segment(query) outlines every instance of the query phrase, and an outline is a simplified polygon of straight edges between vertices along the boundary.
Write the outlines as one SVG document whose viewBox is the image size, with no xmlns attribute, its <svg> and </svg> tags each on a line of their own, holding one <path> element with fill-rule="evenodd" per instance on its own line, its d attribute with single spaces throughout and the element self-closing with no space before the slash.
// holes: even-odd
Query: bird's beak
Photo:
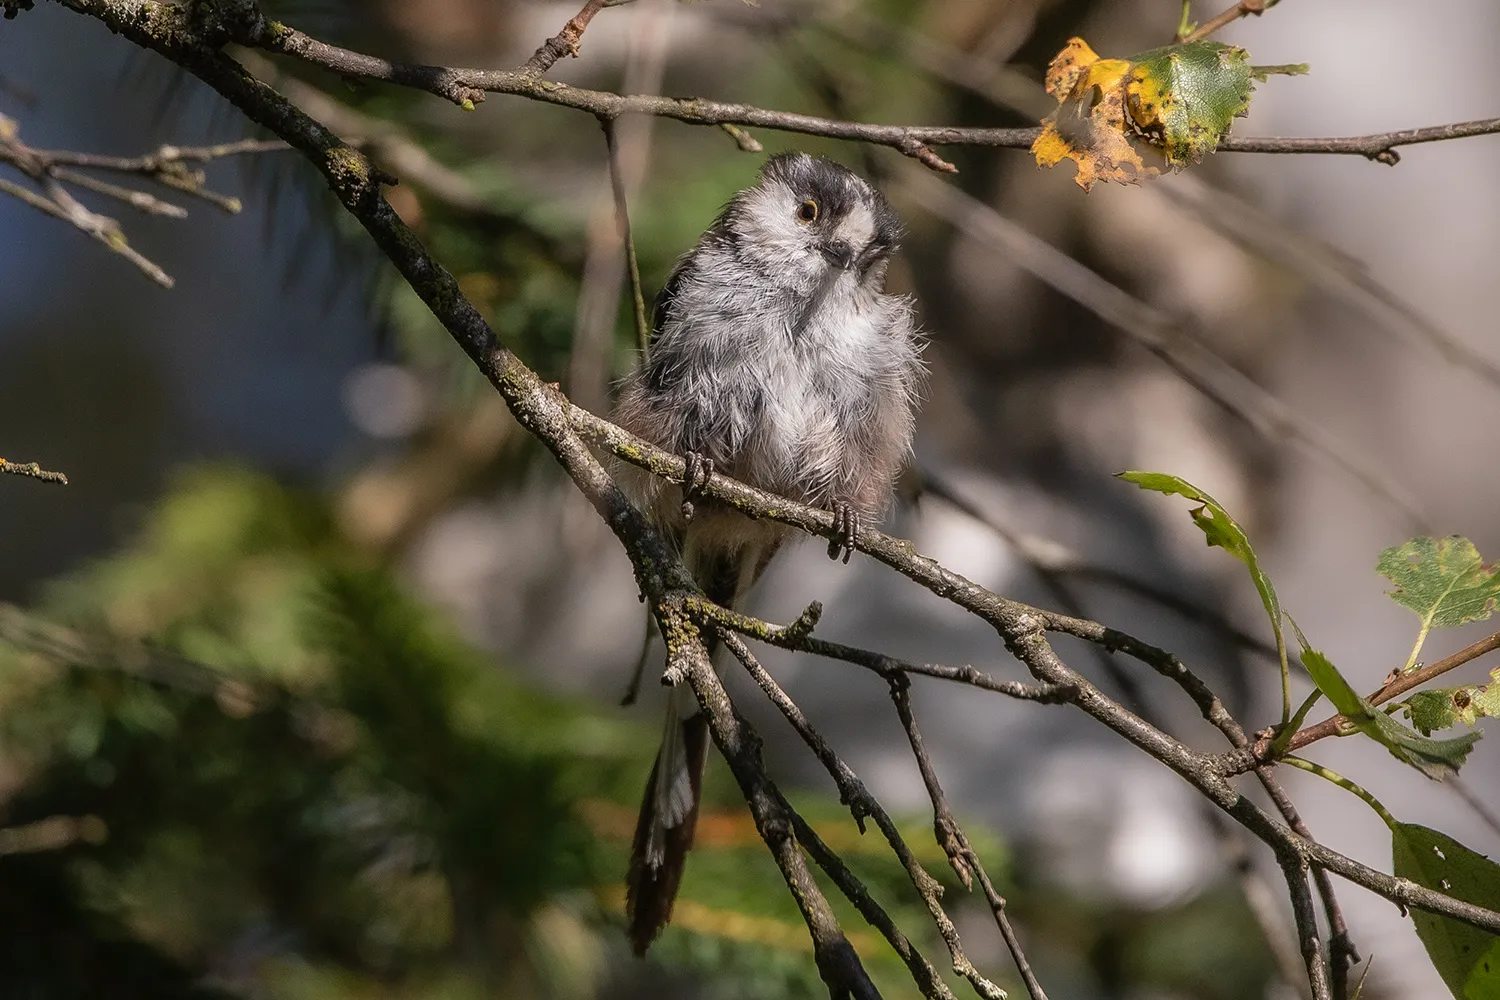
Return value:
<svg viewBox="0 0 1500 1000">
<path fill-rule="evenodd" d="M 843 240 L 833 239 L 822 243 L 818 248 L 825 260 L 831 265 L 842 270 L 848 270 L 854 262 L 854 253 L 852 247 Z"/>
</svg>

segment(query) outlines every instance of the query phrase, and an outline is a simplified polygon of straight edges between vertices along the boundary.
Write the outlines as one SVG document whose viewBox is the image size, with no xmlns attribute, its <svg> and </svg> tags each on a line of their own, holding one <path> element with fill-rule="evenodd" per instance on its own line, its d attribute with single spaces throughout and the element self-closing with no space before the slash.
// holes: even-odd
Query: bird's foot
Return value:
<svg viewBox="0 0 1500 1000">
<path fill-rule="evenodd" d="M 842 560 L 846 565 L 857 545 L 862 526 L 862 518 L 859 512 L 846 502 L 836 501 L 832 508 L 834 520 L 834 537 L 829 541 L 828 555 L 832 559 L 838 559 L 842 552 Z"/>
<path fill-rule="evenodd" d="M 694 500 L 702 497 L 713 474 L 713 461 L 695 452 L 689 451 L 684 454 L 684 472 L 682 488 L 682 514 L 685 521 L 691 521 L 695 513 Z"/>
</svg>

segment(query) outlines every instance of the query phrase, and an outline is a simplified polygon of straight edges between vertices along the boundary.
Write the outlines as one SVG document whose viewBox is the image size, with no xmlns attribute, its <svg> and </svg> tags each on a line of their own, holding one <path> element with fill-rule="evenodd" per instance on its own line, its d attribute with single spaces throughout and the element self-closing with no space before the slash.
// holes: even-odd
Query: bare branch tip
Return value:
<svg viewBox="0 0 1500 1000">
<path fill-rule="evenodd" d="M 0 473 L 7 473 L 65 486 L 69 484 L 67 476 L 61 472 L 42 469 L 37 462 L 21 463 L 12 463 L 0 457 Z"/>
<path fill-rule="evenodd" d="M 746 130 L 732 123 L 722 122 L 718 126 L 734 140 L 739 149 L 748 153 L 762 153 L 764 149 L 763 145 Z"/>
<path fill-rule="evenodd" d="M 913 141 L 909 141 L 902 144 L 899 148 L 902 153 L 915 159 L 931 169 L 942 173 L 956 174 L 960 171 L 955 165 L 941 157 L 926 144 Z"/>
</svg>

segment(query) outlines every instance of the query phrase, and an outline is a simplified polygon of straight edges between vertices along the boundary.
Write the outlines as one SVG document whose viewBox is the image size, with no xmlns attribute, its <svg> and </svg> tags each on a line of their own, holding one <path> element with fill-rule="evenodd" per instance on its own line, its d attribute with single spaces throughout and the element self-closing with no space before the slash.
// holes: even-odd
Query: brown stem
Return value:
<svg viewBox="0 0 1500 1000">
<path fill-rule="evenodd" d="M 1240 1 L 1211 18 L 1189 34 L 1177 41 L 1184 43 L 1197 41 L 1210 36 L 1229 24 L 1249 15 L 1260 16 L 1269 5 L 1266 0 L 1238 0 Z"/>
<path fill-rule="evenodd" d="M 582 35 L 591 21 L 607 4 L 607 0 L 587 0 L 583 8 L 566 23 L 559 33 L 543 43 L 521 68 L 520 72 L 540 77 L 565 55 L 577 58 Z"/>
<path fill-rule="evenodd" d="M 1413 672 L 1397 675 L 1366 699 L 1373 705 L 1378 706 L 1445 673 L 1453 670 L 1481 656 L 1500 648 L 1500 632 L 1496 632 L 1442 659 Z M 1288 752 L 1294 752 L 1312 743 L 1330 736 L 1341 735 L 1349 731 L 1353 724 L 1346 716 L 1340 714 L 1303 729 L 1293 736 L 1287 746 Z M 1271 739 L 1267 736 L 1256 743 L 1254 750 L 1259 758 L 1269 752 Z"/>
</svg>

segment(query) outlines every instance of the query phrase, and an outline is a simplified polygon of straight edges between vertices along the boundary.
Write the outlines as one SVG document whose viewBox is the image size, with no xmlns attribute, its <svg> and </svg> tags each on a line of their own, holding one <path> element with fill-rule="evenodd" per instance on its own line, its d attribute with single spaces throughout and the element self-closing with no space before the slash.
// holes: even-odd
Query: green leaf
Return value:
<svg viewBox="0 0 1500 1000">
<path fill-rule="evenodd" d="M 1384 550 L 1377 563 L 1377 571 L 1397 585 L 1389 596 L 1421 617 L 1421 627 L 1404 670 L 1413 670 L 1430 628 L 1456 626 L 1490 617 L 1500 596 L 1500 570 L 1484 565 L 1474 544 L 1460 535 L 1441 539 L 1415 537 L 1404 545 Z"/>
<path fill-rule="evenodd" d="M 1376 708 L 1358 694 L 1326 656 L 1318 651 L 1307 647 L 1306 640 L 1298 630 L 1298 637 L 1303 645 L 1302 661 L 1315 683 L 1340 713 L 1350 719 L 1359 730 L 1384 745 L 1398 759 L 1416 768 L 1429 777 L 1440 780 L 1453 774 L 1461 767 L 1479 736 L 1477 732 L 1440 740 L 1418 734 Z"/>
<path fill-rule="evenodd" d="M 1126 106 L 1132 122 L 1146 139 L 1161 149 L 1170 165 L 1181 166 L 1196 163 L 1215 149 L 1219 140 L 1229 131 L 1234 118 L 1248 114 L 1253 72 L 1244 49 L 1218 42 L 1202 40 L 1147 51 L 1131 57 L 1132 69 L 1126 91 Z"/>
<path fill-rule="evenodd" d="M 1500 667 L 1491 671 L 1491 681 L 1487 683 L 1418 691 L 1411 695 L 1407 702 L 1407 713 L 1416 728 L 1426 733 L 1448 728 L 1462 722 L 1473 727 L 1481 716 L 1500 717 Z"/>
<path fill-rule="evenodd" d="M 1490 618 L 1500 597 L 1500 568 L 1485 565 L 1473 543 L 1461 535 L 1440 539 L 1417 537 L 1398 547 L 1389 548 L 1382 553 L 1377 564 L 1377 572 L 1397 585 L 1389 594 L 1398 603 L 1416 613 L 1422 620 L 1424 629 L 1455 626 Z"/>
<path fill-rule="evenodd" d="M 1500 866 L 1435 830 L 1412 824 L 1397 824 L 1392 828 L 1394 873 L 1433 890 L 1491 910 L 1500 910 Z M 1418 910 L 1411 910 L 1412 920 L 1433 964 L 1457 1000 L 1493 1000 L 1500 995 L 1500 937 L 1462 923 Z"/>
<path fill-rule="evenodd" d="M 1402 725 L 1391 717 L 1365 704 L 1373 715 L 1374 732 L 1361 725 L 1361 728 L 1384 744 L 1397 758 L 1419 770 L 1431 779 L 1441 780 L 1457 773 L 1480 736 L 1477 731 L 1445 739 L 1434 739 L 1420 734 Z"/>
<path fill-rule="evenodd" d="M 1270 580 L 1261 569 L 1248 537 L 1242 528 L 1214 498 L 1182 478 L 1170 474 L 1139 471 L 1128 471 L 1118 474 L 1120 478 L 1146 489 L 1168 495 L 1181 495 L 1202 505 L 1189 512 L 1193 521 L 1205 534 L 1208 545 L 1221 547 L 1246 564 L 1270 620 L 1281 664 L 1285 690 L 1287 671 L 1287 659 L 1282 624 L 1282 610 Z"/>
</svg>

